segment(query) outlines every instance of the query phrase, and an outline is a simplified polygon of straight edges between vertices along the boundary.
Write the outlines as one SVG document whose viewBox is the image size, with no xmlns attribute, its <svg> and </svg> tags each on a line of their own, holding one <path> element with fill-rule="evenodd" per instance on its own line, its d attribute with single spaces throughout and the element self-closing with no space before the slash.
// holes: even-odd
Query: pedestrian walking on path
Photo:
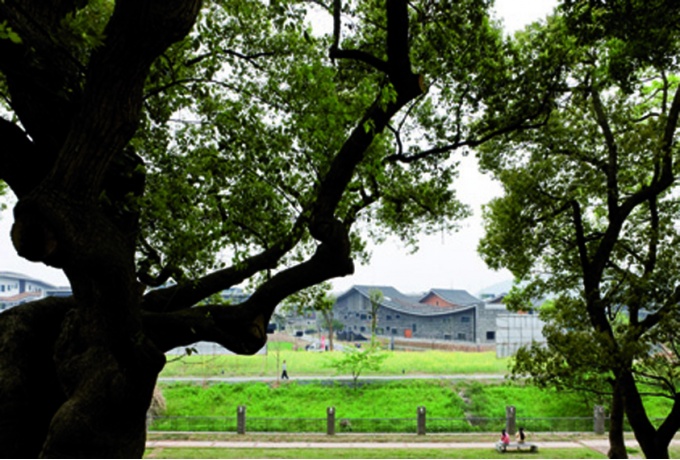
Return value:
<svg viewBox="0 0 680 460">
<path fill-rule="evenodd" d="M 282 372 L 281 379 L 289 379 L 289 377 L 287 371 L 287 364 L 285 359 L 282 364 Z"/>
</svg>

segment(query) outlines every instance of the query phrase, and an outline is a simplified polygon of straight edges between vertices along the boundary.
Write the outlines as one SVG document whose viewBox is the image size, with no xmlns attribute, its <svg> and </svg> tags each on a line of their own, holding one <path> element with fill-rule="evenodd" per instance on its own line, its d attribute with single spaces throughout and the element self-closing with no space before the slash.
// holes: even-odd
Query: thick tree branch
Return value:
<svg viewBox="0 0 680 460">
<path fill-rule="evenodd" d="M 144 320 L 145 332 L 159 349 L 166 351 L 175 347 L 190 344 L 200 340 L 208 340 L 218 343 L 234 352 L 242 354 L 252 354 L 259 350 L 266 341 L 266 328 L 277 305 L 289 295 L 332 278 L 346 275 L 353 272 L 353 265 L 349 256 L 350 252 L 349 239 L 345 228 L 341 223 L 335 222 L 332 243 L 321 243 L 310 260 L 282 271 L 263 284 L 248 300 L 238 306 L 203 306 L 172 313 L 145 313 Z"/>
<path fill-rule="evenodd" d="M 214 272 L 196 280 L 190 280 L 184 283 L 162 289 L 152 291 L 144 296 L 143 305 L 143 310 L 150 312 L 171 312 L 189 308 L 202 300 L 227 288 L 235 285 L 263 270 L 275 268 L 279 260 L 299 242 L 303 235 L 306 220 L 301 217 L 285 239 L 274 244 L 270 248 L 235 265 L 225 269 Z"/>
<path fill-rule="evenodd" d="M 350 50 L 340 49 L 341 25 L 341 9 L 342 7 L 341 0 L 333 0 L 333 40 L 329 52 L 330 59 L 350 59 L 362 62 L 384 73 L 388 73 L 388 66 L 386 62 L 366 52 L 358 50 Z"/>
<path fill-rule="evenodd" d="M 672 149 L 673 145 L 673 137 L 676 130 L 680 116 L 680 87 L 678 87 L 669 113 L 662 140 L 662 149 L 659 160 L 661 164 L 660 172 L 655 174 L 650 184 L 626 198 L 620 206 L 616 202 L 618 198 L 618 179 L 614 176 L 618 175 L 618 165 L 616 170 L 612 169 L 612 164 L 616 164 L 616 146 L 607 141 L 609 152 L 608 198 L 609 218 L 609 225 L 601 242 L 593 258 L 593 274 L 599 280 L 617 240 L 625 220 L 635 208 L 644 202 L 653 199 L 669 188 L 674 180 Z M 601 102 L 593 90 L 593 97 L 596 116 L 606 139 L 611 135 Z"/>
<path fill-rule="evenodd" d="M 81 109 L 74 121 L 75 128 L 70 132 L 55 168 L 49 176 L 65 190 L 77 191 L 79 196 L 93 199 L 98 195 L 110 162 L 127 144 L 136 129 L 142 104 L 142 90 L 150 65 L 169 45 L 185 36 L 193 25 L 200 6 L 200 0 L 150 0 L 143 2 L 125 0 L 116 2 L 115 10 L 106 28 L 104 45 L 94 52 L 90 61 Z M 85 169 L 90 174 L 80 174 Z"/>
<path fill-rule="evenodd" d="M 337 236 L 334 214 L 342 196 L 354 173 L 356 167 L 362 160 L 365 153 L 377 133 L 381 132 L 387 125 L 392 116 L 413 98 L 417 96 L 422 90 L 417 80 L 409 79 L 416 87 L 403 88 L 411 97 L 400 95 L 397 101 L 390 103 L 385 107 L 377 100 L 368 110 L 366 114 L 353 130 L 334 159 L 328 172 L 321 182 L 315 203 L 312 208 L 309 230 L 312 236 L 323 244 L 335 244 Z M 174 311 L 191 306 L 207 296 L 239 282 L 257 272 L 264 269 L 274 268 L 280 257 L 299 240 L 299 236 L 252 258 L 246 263 L 209 275 L 194 283 L 184 286 L 177 286 L 149 293 L 145 298 L 144 309 L 148 311 Z M 399 72 L 412 76 L 411 68 L 401 69 L 394 69 L 396 79 L 401 79 Z M 405 34 L 405 30 L 390 29 L 392 34 L 400 33 Z"/>
<path fill-rule="evenodd" d="M 526 120 L 521 121 L 490 132 L 479 137 L 464 140 L 460 140 L 447 145 L 430 149 L 424 150 L 415 154 L 406 154 L 399 153 L 393 154 L 385 158 L 386 163 L 398 162 L 407 164 L 416 162 L 428 157 L 432 157 L 446 153 L 465 147 L 477 147 L 492 139 L 509 133 L 540 128 L 547 123 L 547 116 L 546 119 L 540 121 L 534 124 L 525 124 Z"/>
<path fill-rule="evenodd" d="M 18 44 L 8 40 L 0 40 L 0 71 L 6 76 L 8 87 L 12 96 L 11 100 L 12 108 L 38 148 L 55 156 L 62 144 L 70 126 L 74 111 L 74 104 L 78 101 L 80 94 L 79 84 L 83 73 L 83 67 L 55 37 L 65 15 L 74 10 L 76 1 L 17 1 L 0 2 L 0 22 L 5 21 L 20 37 L 22 41 Z M 49 3 L 51 7 L 46 7 L 45 3 Z"/>
</svg>

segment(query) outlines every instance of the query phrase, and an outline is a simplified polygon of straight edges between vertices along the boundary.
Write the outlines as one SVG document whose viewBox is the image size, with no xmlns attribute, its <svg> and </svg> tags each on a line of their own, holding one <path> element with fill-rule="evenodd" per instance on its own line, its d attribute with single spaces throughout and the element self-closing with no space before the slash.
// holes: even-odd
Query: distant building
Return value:
<svg viewBox="0 0 680 460">
<path fill-rule="evenodd" d="M 71 287 L 58 287 L 40 280 L 18 273 L 6 271 L 0 271 L 0 311 L 28 302 L 52 296 L 66 297 L 71 295 Z"/>
<path fill-rule="evenodd" d="M 497 317 L 497 334 L 496 355 L 500 358 L 512 356 L 517 352 L 520 347 L 529 346 L 533 343 L 545 344 L 546 340 L 543 334 L 543 328 L 545 324 L 536 314 L 516 313 L 506 313 Z"/>
<path fill-rule="evenodd" d="M 517 352 L 520 347 L 529 346 L 533 343 L 545 344 L 546 340 L 543 334 L 543 328 L 545 324 L 539 317 L 537 313 L 540 309 L 541 305 L 545 302 L 545 298 L 541 298 L 533 301 L 522 310 L 513 313 L 502 307 L 503 312 L 496 317 L 496 353 L 499 358 L 512 356 Z M 489 307 L 493 305 L 502 306 L 505 300 L 506 293 L 487 298 L 487 304 Z"/>
<path fill-rule="evenodd" d="M 251 295 L 247 293 L 241 288 L 237 287 L 233 287 L 223 290 L 219 294 L 223 301 L 231 305 L 236 305 L 245 302 Z"/>
<path fill-rule="evenodd" d="M 343 331 L 338 334 L 340 339 L 353 340 L 370 337 L 372 316 L 371 295 L 373 291 L 380 291 L 383 297 L 377 309 L 376 335 L 421 339 L 465 342 L 479 344 L 494 343 L 496 338 L 496 318 L 501 313 L 507 313 L 502 303 L 490 305 L 463 290 L 433 289 L 423 295 L 406 295 L 389 286 L 354 286 L 338 297 L 334 306 L 334 317 L 344 325 Z"/>
</svg>

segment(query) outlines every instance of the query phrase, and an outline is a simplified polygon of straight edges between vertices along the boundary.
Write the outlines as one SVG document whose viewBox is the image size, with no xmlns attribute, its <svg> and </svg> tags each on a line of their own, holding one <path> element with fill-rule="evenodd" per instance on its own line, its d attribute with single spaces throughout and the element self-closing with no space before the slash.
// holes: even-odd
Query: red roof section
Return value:
<svg viewBox="0 0 680 460">
<path fill-rule="evenodd" d="M 0 302 L 15 302 L 23 300 L 29 298 L 37 297 L 41 297 L 41 293 L 39 292 L 25 292 L 14 295 L 6 297 L 1 297 L 0 295 Z"/>
</svg>

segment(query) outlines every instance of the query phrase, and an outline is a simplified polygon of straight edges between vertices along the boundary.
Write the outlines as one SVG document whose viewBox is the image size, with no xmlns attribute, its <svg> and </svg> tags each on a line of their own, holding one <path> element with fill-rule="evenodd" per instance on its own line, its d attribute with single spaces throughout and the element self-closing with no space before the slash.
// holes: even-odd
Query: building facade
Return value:
<svg viewBox="0 0 680 460">
<path fill-rule="evenodd" d="M 67 287 L 57 287 L 53 285 L 31 277 L 18 273 L 6 271 L 0 271 L 0 311 L 28 302 L 51 296 L 67 296 L 71 295 L 71 289 Z"/>
<path fill-rule="evenodd" d="M 496 342 L 496 318 L 499 313 L 506 313 L 504 306 L 490 305 L 462 290 L 432 289 L 424 295 L 416 296 L 406 295 L 389 286 L 354 286 L 337 298 L 334 308 L 334 318 L 345 325 L 340 337 L 349 340 L 370 337 L 374 310 L 376 313 L 376 334 L 382 336 L 390 336 L 420 339 L 454 341 L 482 344 Z M 372 297 L 380 300 L 373 309 Z"/>
</svg>

